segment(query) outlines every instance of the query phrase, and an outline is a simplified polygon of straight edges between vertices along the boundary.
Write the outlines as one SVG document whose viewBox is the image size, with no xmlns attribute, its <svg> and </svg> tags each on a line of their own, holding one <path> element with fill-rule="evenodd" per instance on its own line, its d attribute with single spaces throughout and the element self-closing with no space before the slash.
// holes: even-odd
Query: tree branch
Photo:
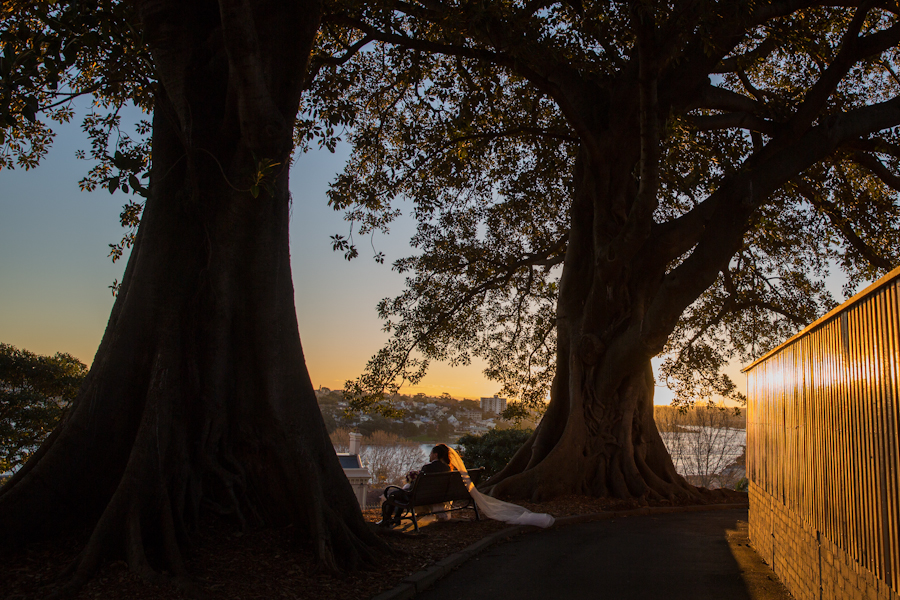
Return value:
<svg viewBox="0 0 900 600">
<path fill-rule="evenodd" d="M 820 114 L 828 99 L 843 78 L 860 59 L 880 53 L 900 43 L 900 24 L 896 24 L 888 29 L 880 31 L 864 38 L 857 37 L 865 21 L 865 17 L 868 11 L 868 2 L 862 2 L 843 37 L 841 48 L 836 58 L 806 95 L 803 102 L 786 125 L 789 134 L 796 134 L 806 129 Z"/>
<path fill-rule="evenodd" d="M 765 102 L 764 94 L 753 85 L 746 73 L 743 69 L 738 69 L 737 74 L 743 86 L 760 104 L 764 104 Z"/>
<path fill-rule="evenodd" d="M 862 107 L 828 118 L 798 138 L 783 133 L 762 151 L 753 155 L 745 162 L 742 170 L 726 178 L 718 189 L 691 212 L 698 211 L 697 217 L 684 216 L 678 225 L 667 229 L 665 241 L 675 246 L 671 237 L 680 233 L 696 234 L 696 247 L 682 263 L 665 276 L 648 309 L 639 334 L 640 339 L 651 356 L 659 351 L 685 308 L 708 287 L 738 249 L 749 226 L 753 211 L 781 186 L 847 142 L 900 124 L 900 97 L 885 102 Z M 672 260 L 675 256 L 658 254 L 656 260 Z M 659 240 L 647 246 L 651 251 L 659 250 Z M 694 240 L 688 239 L 681 243 L 686 245 Z M 652 258 L 645 263 L 656 264 Z"/>
<path fill-rule="evenodd" d="M 854 162 L 864 167 L 886 185 L 896 191 L 900 191 L 900 177 L 891 172 L 885 165 L 874 156 L 860 152 L 853 152 L 851 156 Z"/>
<path fill-rule="evenodd" d="M 695 37 L 681 54 L 680 60 L 667 63 L 667 68 L 660 76 L 661 84 L 660 88 L 666 91 L 665 97 L 660 99 L 662 107 L 674 106 L 678 112 L 682 112 L 685 104 L 692 102 L 701 86 L 709 85 L 709 73 L 743 40 L 748 27 L 748 23 L 760 25 L 767 21 L 788 15 L 797 10 L 823 3 L 795 0 L 785 0 L 781 2 L 754 3 L 753 12 L 741 18 L 723 19 L 716 18 L 712 21 L 704 24 L 710 31 L 709 35 Z"/>
<path fill-rule="evenodd" d="M 442 43 L 410 37 L 404 35 L 383 31 L 359 19 L 342 14 L 327 15 L 323 20 L 330 23 L 334 23 L 357 29 L 372 39 L 406 48 L 428 53 L 456 56 L 475 59 L 515 70 L 515 62 L 513 58 L 505 54 L 481 48 Z"/>
<path fill-rule="evenodd" d="M 736 92 L 709 84 L 703 88 L 694 101 L 684 105 L 683 111 L 687 112 L 698 109 L 718 110 L 732 112 L 740 112 L 753 113 L 761 107 L 760 102 Z"/>
<path fill-rule="evenodd" d="M 705 116 L 687 116 L 686 119 L 695 127 L 701 131 L 709 131 L 735 128 L 767 134 L 771 136 L 775 134 L 776 128 L 776 124 L 770 121 L 746 112 L 736 112 Z"/>
<path fill-rule="evenodd" d="M 900 145 L 895 144 L 879 137 L 873 137 L 866 139 L 850 140 L 844 145 L 851 149 L 874 154 L 887 154 L 896 158 L 900 159 Z"/>
<path fill-rule="evenodd" d="M 498 139 L 506 137 L 532 136 L 558 140 L 565 142 L 577 143 L 580 139 L 573 135 L 550 130 L 539 127 L 520 126 L 508 129 L 496 131 L 465 135 L 448 139 L 442 148 L 445 149 L 461 142 L 483 139 L 489 140 Z"/>
<path fill-rule="evenodd" d="M 374 39 L 369 36 L 365 36 L 355 43 L 351 45 L 341 57 L 327 56 L 313 60 L 310 66 L 308 75 L 302 88 L 306 89 L 312 84 L 322 67 L 326 65 L 333 66 L 341 66 L 357 55 L 359 51 Z"/>
<path fill-rule="evenodd" d="M 561 111 L 569 121 L 583 143 L 596 148 L 592 131 L 585 122 L 582 112 L 578 110 L 572 97 L 572 90 L 563 91 L 570 69 L 565 62 L 555 61 L 541 53 L 530 52 L 526 60 L 509 52 L 499 52 L 481 48 L 414 38 L 401 34 L 384 31 L 359 19 L 341 14 L 327 16 L 328 22 L 338 23 L 358 30 L 376 40 L 422 52 L 475 59 L 506 68 L 531 82 L 541 92 L 553 98 Z M 507 22 L 491 21 L 489 25 L 468 34 L 485 45 L 514 48 L 521 43 L 521 34 L 510 30 Z M 481 22 L 472 20 L 467 25 L 473 25 Z M 579 82 L 583 81 L 578 77 L 574 77 Z"/>
<path fill-rule="evenodd" d="M 825 215 L 853 248 L 866 260 L 875 267 L 889 271 L 893 268 L 892 263 L 880 255 L 856 234 L 849 219 L 844 216 L 840 208 L 835 204 L 823 198 L 817 191 L 803 180 L 794 181 L 794 185 L 801 195 L 809 201 L 817 210 Z"/>
<path fill-rule="evenodd" d="M 737 73 L 743 70 L 745 66 L 767 58 L 777 47 L 777 43 L 773 38 L 769 37 L 764 40 L 761 44 L 749 52 L 741 55 L 727 58 L 720 61 L 719 65 L 714 72 L 719 74 L 728 73 Z"/>
</svg>

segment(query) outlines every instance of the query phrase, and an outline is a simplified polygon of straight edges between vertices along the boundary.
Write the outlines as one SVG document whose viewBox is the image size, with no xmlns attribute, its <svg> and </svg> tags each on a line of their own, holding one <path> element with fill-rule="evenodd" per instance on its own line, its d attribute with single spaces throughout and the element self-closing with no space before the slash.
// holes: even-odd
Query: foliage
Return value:
<svg viewBox="0 0 900 600">
<path fill-rule="evenodd" d="M 150 157 L 149 136 L 151 123 L 142 119 L 130 134 L 122 122 L 121 111 L 126 105 L 134 105 L 148 113 L 153 109 L 155 84 L 149 54 L 141 38 L 130 4 L 111 0 L 65 0 L 60 2 L 21 0 L 4 2 L 0 20 L 0 81 L 0 168 L 35 168 L 48 151 L 55 134 L 50 125 L 70 121 L 75 114 L 74 101 L 81 96 L 93 97 L 93 106 L 81 125 L 90 142 L 90 151 L 78 150 L 76 156 L 95 162 L 80 183 L 81 189 L 92 190 L 102 186 L 112 194 L 118 190 L 136 195 L 136 199 L 126 201 L 119 219 L 126 232 L 119 243 L 110 244 L 110 256 L 115 262 L 132 243 L 147 192 L 146 179 Z"/>
<path fill-rule="evenodd" d="M 471 468 L 484 467 L 483 479 L 486 480 L 504 468 L 518 450 L 534 432 L 530 429 L 498 429 L 494 428 L 480 435 L 469 434 L 461 437 L 458 442 L 460 453 L 467 467 Z"/>
<path fill-rule="evenodd" d="M 134 17 L 128 4 L 111 0 L 67 1 L 60 2 L 12 0 L 4 3 L 1 14 L 3 28 L 0 40 L 3 56 L 1 71 L 4 85 L 0 90 L 0 123 L 3 127 L 0 167 L 9 168 L 16 164 L 27 169 L 35 167 L 47 151 L 53 133 L 45 120 L 63 122 L 72 117 L 71 99 L 88 93 L 96 98 L 99 107 L 113 109 L 107 119 L 92 119 L 85 129 L 115 130 L 118 125 L 114 113 L 128 101 L 149 110 L 153 105 L 153 88 L 150 58 L 133 23 Z"/>
<path fill-rule="evenodd" d="M 51 124 L 71 121 L 75 114 L 74 101 L 81 96 L 91 96 L 93 105 L 81 124 L 90 145 L 89 150 L 77 150 L 76 156 L 93 164 L 78 184 L 82 190 L 107 189 L 111 195 L 119 191 L 133 196 L 124 201 L 119 222 L 126 231 L 119 243 L 111 243 L 109 256 L 114 263 L 132 246 L 148 192 L 147 183 L 151 158 L 150 136 L 152 129 L 149 119 L 141 119 L 136 123 L 122 122 L 123 108 L 135 106 L 148 115 L 154 110 L 157 81 L 151 58 L 131 4 L 115 0 L 15 0 L 5 3 L 0 18 L 0 53 L 0 168 L 35 168 L 48 151 L 55 136 Z M 238 182 L 256 199 L 261 189 L 271 196 L 278 163 L 269 158 L 255 159 L 246 182 Z M 115 296 L 119 285 L 116 281 L 111 287 Z"/>
<path fill-rule="evenodd" d="M 510 402 L 504 410 L 500 413 L 499 417 L 504 421 L 511 424 L 513 428 L 524 427 L 536 427 L 547 407 L 545 403 L 536 404 L 532 403 L 527 404 L 520 402 Z"/>
<path fill-rule="evenodd" d="M 52 356 L 42 356 L 4 344 L 0 344 L 0 473 L 17 469 L 40 444 L 62 418 L 76 394 L 87 372 L 86 366 L 77 359 L 65 353 L 58 353 Z"/>
<path fill-rule="evenodd" d="M 349 435 L 351 430 L 344 428 L 337 428 L 329 434 L 330 440 L 336 452 L 349 452 Z"/>
<path fill-rule="evenodd" d="M 394 270 L 409 274 L 403 294 L 377 305 L 391 339 L 347 388 L 359 407 L 383 404 L 405 382 L 419 382 L 433 359 L 466 365 L 474 355 L 487 360 L 486 376 L 503 383 L 502 394 L 537 405 L 546 399 L 555 368 L 558 285 L 569 247 L 579 156 L 585 161 L 609 140 L 600 136 L 620 126 L 642 147 L 626 168 L 634 169 L 625 200 L 604 199 L 604 217 L 597 221 L 598 249 L 619 271 L 614 258 L 634 255 L 659 267 L 666 287 L 656 301 L 670 305 L 657 326 L 644 329 L 651 353 L 665 352 L 662 372 L 683 403 L 720 396 L 743 399 L 720 369 L 727 361 L 757 357 L 836 304 L 822 280 L 837 267 L 848 279 L 848 290 L 900 263 L 900 247 L 890 241 L 900 235 L 900 141 L 896 114 L 900 25 L 896 7 L 863 3 L 809 3 L 801 8 L 779 2 L 503 3 L 344 4 L 343 11 L 327 19 L 323 38 L 370 44 L 372 48 L 329 70 L 312 92 L 321 119 L 348 124 L 354 151 L 347 168 L 330 189 L 330 202 L 363 234 L 386 229 L 408 199 L 419 224 L 412 256 L 395 260 Z M 636 111 L 639 68 L 652 71 L 645 108 L 658 110 L 651 118 Z M 328 112 L 327 101 L 342 88 L 354 111 Z M 632 284 L 629 295 L 660 288 L 656 281 Z M 649 59 L 640 64 L 639 38 Z"/>
</svg>

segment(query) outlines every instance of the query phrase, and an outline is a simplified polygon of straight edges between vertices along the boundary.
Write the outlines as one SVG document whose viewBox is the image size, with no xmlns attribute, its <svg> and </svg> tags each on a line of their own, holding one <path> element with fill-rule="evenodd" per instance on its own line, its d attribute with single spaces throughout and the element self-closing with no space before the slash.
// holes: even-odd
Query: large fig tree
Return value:
<svg viewBox="0 0 900 600">
<path fill-rule="evenodd" d="M 367 527 L 329 441 L 306 367 L 298 331 L 289 256 L 288 229 L 291 206 L 288 179 L 298 108 L 311 71 L 310 58 L 323 9 L 319 1 L 229 0 L 188 2 L 169 0 L 32 2 L 5 2 L 1 13 L 3 160 L 33 167 L 48 146 L 52 133 L 42 115 L 66 120 L 68 99 L 80 94 L 94 94 L 98 111 L 85 122 L 100 162 L 84 184 L 141 191 L 147 201 L 130 202 L 122 216 L 125 224 L 140 221 L 127 265 L 106 330 L 85 382 L 60 426 L 0 491 L 0 544 L 9 545 L 74 531 L 90 532 L 71 584 L 83 582 L 105 557 L 122 556 L 134 570 L 153 580 L 161 572 L 184 575 L 183 550 L 205 515 L 223 515 L 237 526 L 294 526 L 300 541 L 309 544 L 328 569 L 370 564 L 380 543 Z M 104 144 L 120 125 L 116 111 L 129 100 L 152 112 L 149 147 L 134 143 Z"/>
<path fill-rule="evenodd" d="M 507 394 L 537 403 L 550 398 L 543 421 L 509 465 L 491 481 L 493 494 L 538 499 L 569 493 L 647 498 L 697 497 L 698 492 L 676 473 L 653 420 L 653 357 L 666 353 L 665 372 L 682 397 L 740 396 L 719 369 L 731 359 L 760 354 L 834 304 L 822 280 L 831 268 L 843 268 L 851 286 L 898 264 L 900 77 L 900 16 L 895 3 L 857 2 L 694 0 L 612 2 L 370 2 L 326 20 L 328 33 L 351 28 L 359 39 L 378 42 L 332 79 L 326 92 L 343 85 L 357 110 L 351 123 L 355 154 L 332 188 L 332 202 L 366 231 L 386 225 L 407 202 L 419 221 L 415 255 L 394 264 L 409 275 L 406 291 L 378 307 L 394 337 L 350 387 L 361 406 L 383 403 L 397 384 L 422 377 L 430 360 L 469 361 L 473 355 L 488 360 L 487 374 L 504 383 Z M 353 254 L 352 241 L 337 237 L 334 244 Z"/>
</svg>

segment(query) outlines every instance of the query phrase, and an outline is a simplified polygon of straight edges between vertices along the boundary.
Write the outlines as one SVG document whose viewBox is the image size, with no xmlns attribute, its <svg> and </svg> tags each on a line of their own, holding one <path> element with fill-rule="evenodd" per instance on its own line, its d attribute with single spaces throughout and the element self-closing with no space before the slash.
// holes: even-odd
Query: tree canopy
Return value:
<svg viewBox="0 0 900 600">
<path fill-rule="evenodd" d="M 56 426 L 72 402 L 87 372 L 87 367 L 76 358 L 64 353 L 57 353 L 52 356 L 43 356 L 5 344 L 0 344 L 0 473 L 9 472 L 20 467 Z"/>
<path fill-rule="evenodd" d="M 107 189 L 111 194 L 120 191 L 132 196 L 123 203 L 120 221 L 126 230 L 119 242 L 110 244 L 110 257 L 116 262 L 132 244 L 147 193 L 151 125 L 148 118 L 135 123 L 122 122 L 122 108 L 134 105 L 149 115 L 153 111 L 157 82 L 148 48 L 142 37 L 133 5 L 113 0 L 83 0 L 68 2 L 13 0 L 3 4 L 0 68 L 0 168 L 36 168 L 51 148 L 55 133 L 52 124 L 72 121 L 75 116 L 74 101 L 81 96 L 92 98 L 91 108 L 80 124 L 90 145 L 88 151 L 78 150 L 77 157 L 86 160 L 86 173 L 79 184 L 83 190 Z"/>
<path fill-rule="evenodd" d="M 401 382 L 421 379 L 430 360 L 467 362 L 473 354 L 488 359 L 487 373 L 504 383 L 503 393 L 535 404 L 551 397 L 543 421 L 505 469 L 489 481 L 492 494 L 541 499 L 569 492 L 655 499 L 702 498 L 702 493 L 677 474 L 653 420 L 653 356 L 667 354 L 663 371 L 684 402 L 717 394 L 742 399 L 721 368 L 730 358 L 755 356 L 835 304 L 822 279 L 834 265 L 845 273 L 851 286 L 898 263 L 898 151 L 899 100 L 897 71 L 898 8 L 894 3 L 789 1 L 478 2 L 432 1 L 348 4 L 324 20 L 326 33 L 349 48 L 373 43 L 331 73 L 326 95 L 342 87 L 348 99 L 330 119 L 348 123 L 355 152 L 329 198 L 364 232 L 387 227 L 407 200 L 419 222 L 414 255 L 393 264 L 409 275 L 405 292 L 378 305 L 392 338 L 350 387 L 360 406 L 381 406 Z M 334 240 L 351 258 L 356 252 L 349 239 Z"/>
<path fill-rule="evenodd" d="M 836 271 L 846 277 L 846 291 L 900 263 L 900 231 L 898 115 L 898 8 L 891 3 L 841 2 L 433 2 L 345 4 L 342 13 L 325 18 L 325 32 L 347 43 L 371 46 L 320 82 L 325 101 L 341 86 L 348 100 L 332 118 L 347 121 L 354 152 L 346 169 L 332 187 L 329 200 L 365 233 L 387 226 L 402 208 L 416 214 L 415 255 L 394 261 L 394 268 L 409 275 L 404 293 L 377 306 L 393 338 L 352 386 L 362 405 L 378 401 L 380 390 L 422 378 L 430 359 L 466 363 L 475 355 L 488 360 L 487 376 L 504 383 L 503 394 L 542 404 L 555 373 L 559 292 L 564 262 L 571 260 L 573 221 L 593 218 L 595 253 L 612 296 L 616 275 L 634 267 L 645 269 L 644 299 L 633 290 L 605 304 L 621 330 L 628 324 L 635 301 L 648 303 L 639 321 L 648 355 L 665 354 L 662 372 L 682 401 L 719 395 L 741 399 L 732 382 L 719 372 L 728 361 L 757 357 L 836 304 L 823 279 Z M 584 186 L 578 178 L 608 178 L 599 160 L 623 174 L 617 188 L 603 191 L 603 210 L 588 216 L 572 205 Z"/>
</svg>

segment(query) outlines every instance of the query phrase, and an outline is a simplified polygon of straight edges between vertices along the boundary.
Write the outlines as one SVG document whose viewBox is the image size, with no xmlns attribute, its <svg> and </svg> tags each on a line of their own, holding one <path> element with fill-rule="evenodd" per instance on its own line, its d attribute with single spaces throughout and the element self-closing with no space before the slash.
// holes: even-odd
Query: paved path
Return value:
<svg viewBox="0 0 900 600">
<path fill-rule="evenodd" d="M 418 596 L 416 600 L 579 600 L 583 599 L 640 600 L 650 599 L 673 600 L 788 600 L 792 598 L 747 543 L 746 529 L 747 509 L 629 517 L 579 524 L 528 533 L 492 547 L 467 562 Z"/>
</svg>

